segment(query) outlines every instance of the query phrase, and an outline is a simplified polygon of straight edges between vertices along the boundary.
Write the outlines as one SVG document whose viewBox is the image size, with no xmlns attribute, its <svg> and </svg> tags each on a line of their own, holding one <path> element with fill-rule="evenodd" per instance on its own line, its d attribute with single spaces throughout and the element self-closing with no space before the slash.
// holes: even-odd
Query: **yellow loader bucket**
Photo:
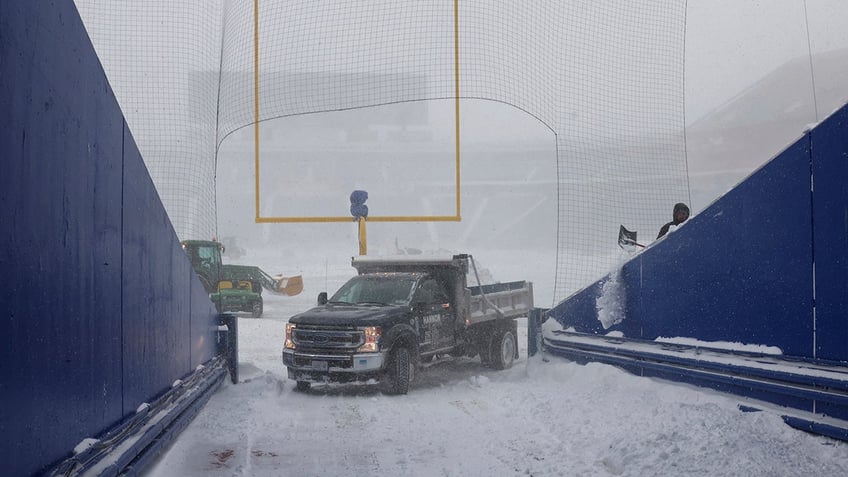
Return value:
<svg viewBox="0 0 848 477">
<path fill-rule="evenodd" d="M 283 294 L 290 296 L 297 295 L 301 293 L 303 289 L 303 282 L 301 274 L 296 276 L 288 277 L 283 277 L 279 278 L 278 283 L 278 291 Z"/>
</svg>

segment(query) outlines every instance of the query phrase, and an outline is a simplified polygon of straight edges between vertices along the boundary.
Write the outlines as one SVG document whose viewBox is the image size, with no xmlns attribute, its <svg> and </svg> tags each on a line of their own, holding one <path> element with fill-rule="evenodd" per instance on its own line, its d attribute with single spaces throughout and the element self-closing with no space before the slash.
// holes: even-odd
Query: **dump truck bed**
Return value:
<svg viewBox="0 0 848 477">
<path fill-rule="evenodd" d="M 497 319 L 512 319 L 527 316 L 533 307 L 533 296 L 532 283 L 523 281 L 490 284 L 481 286 L 467 286 L 466 276 L 474 267 L 472 255 L 462 254 L 461 255 L 424 257 L 420 256 L 368 257 L 361 256 L 352 258 L 352 264 L 360 274 L 369 273 L 430 272 L 437 270 L 450 270 L 461 278 L 461 289 L 456 291 L 460 308 L 467 308 L 467 313 L 463 314 L 466 326 Z"/>
<path fill-rule="evenodd" d="M 469 313 L 466 324 L 467 326 L 486 321 L 498 319 L 511 319 L 528 316 L 530 311 L 533 307 L 533 296 L 532 283 L 525 281 L 518 281 L 514 282 L 500 283 L 470 287 L 470 294 Z"/>
</svg>

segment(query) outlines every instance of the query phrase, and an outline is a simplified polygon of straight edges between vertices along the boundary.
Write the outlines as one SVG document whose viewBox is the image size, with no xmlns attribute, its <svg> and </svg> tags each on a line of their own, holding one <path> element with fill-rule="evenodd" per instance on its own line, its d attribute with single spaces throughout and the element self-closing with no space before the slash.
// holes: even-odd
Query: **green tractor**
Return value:
<svg viewBox="0 0 848 477">
<path fill-rule="evenodd" d="M 186 240 L 182 242 L 182 247 L 186 252 L 189 258 L 193 268 L 198 275 L 207 293 L 211 294 L 217 292 L 219 280 L 221 281 L 223 245 L 216 241 L 194 240 Z"/>
<path fill-rule="evenodd" d="M 230 312 L 250 312 L 254 318 L 260 318 L 263 312 L 262 285 L 255 281 L 233 279 L 235 280 L 223 280 L 219 281 L 217 291 L 211 294 L 210 297 L 219 313 Z"/>
<path fill-rule="evenodd" d="M 277 294 L 292 296 L 300 293 L 304 287 L 301 275 L 286 277 L 279 275 L 272 277 L 258 267 L 238 265 L 223 265 L 222 258 L 224 247 L 220 242 L 200 240 L 184 240 L 182 246 L 200 280 L 219 312 L 240 311 L 251 312 L 255 318 L 263 314 L 263 300 L 261 294 L 263 287 Z"/>
</svg>

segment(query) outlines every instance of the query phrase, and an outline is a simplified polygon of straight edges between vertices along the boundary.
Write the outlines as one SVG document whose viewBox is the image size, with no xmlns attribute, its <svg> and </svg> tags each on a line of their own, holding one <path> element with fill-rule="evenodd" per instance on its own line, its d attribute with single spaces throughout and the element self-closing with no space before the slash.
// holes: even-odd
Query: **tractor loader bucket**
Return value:
<svg viewBox="0 0 848 477">
<path fill-rule="evenodd" d="M 300 294 L 303 289 L 303 281 L 301 275 L 295 275 L 297 276 L 287 277 L 277 276 L 277 288 L 279 292 L 288 296 L 292 296 Z"/>
</svg>

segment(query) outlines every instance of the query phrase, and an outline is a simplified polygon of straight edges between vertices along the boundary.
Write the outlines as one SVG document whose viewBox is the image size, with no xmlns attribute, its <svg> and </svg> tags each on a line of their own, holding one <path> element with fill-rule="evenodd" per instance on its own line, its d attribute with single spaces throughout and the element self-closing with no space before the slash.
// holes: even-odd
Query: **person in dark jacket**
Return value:
<svg viewBox="0 0 848 477">
<path fill-rule="evenodd" d="M 657 239 L 658 239 L 666 235 L 671 225 L 677 226 L 686 221 L 689 217 L 690 210 L 686 204 L 682 203 L 678 203 L 674 205 L 673 214 L 673 220 L 670 222 L 663 225 L 658 234 Z"/>
</svg>

